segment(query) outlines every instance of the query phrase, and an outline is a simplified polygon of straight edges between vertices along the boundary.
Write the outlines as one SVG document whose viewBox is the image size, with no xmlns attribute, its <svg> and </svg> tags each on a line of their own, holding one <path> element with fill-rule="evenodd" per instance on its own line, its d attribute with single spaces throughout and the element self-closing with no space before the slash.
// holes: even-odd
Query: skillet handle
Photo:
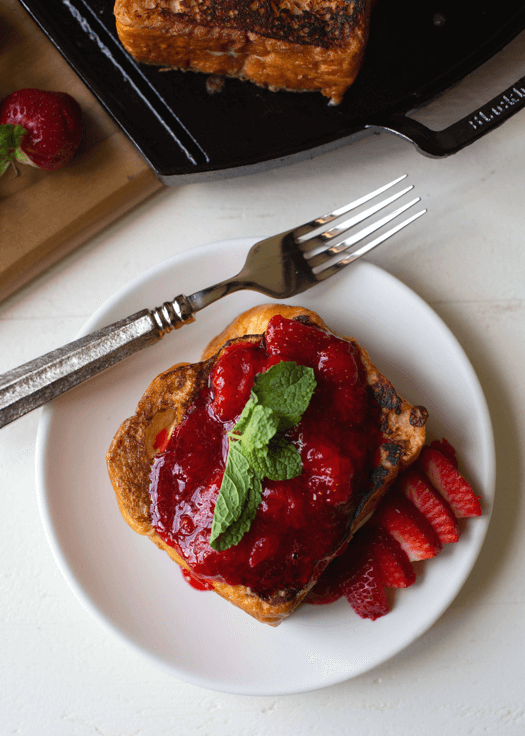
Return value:
<svg viewBox="0 0 525 736">
<path fill-rule="evenodd" d="M 417 121 L 403 115 L 392 115 L 384 123 L 368 125 L 367 128 L 383 129 L 396 134 L 412 142 L 419 151 L 427 156 L 436 158 L 448 156 L 457 152 L 469 145 L 500 125 L 525 106 L 525 75 L 509 88 L 479 109 L 443 130 L 435 131 Z"/>
</svg>

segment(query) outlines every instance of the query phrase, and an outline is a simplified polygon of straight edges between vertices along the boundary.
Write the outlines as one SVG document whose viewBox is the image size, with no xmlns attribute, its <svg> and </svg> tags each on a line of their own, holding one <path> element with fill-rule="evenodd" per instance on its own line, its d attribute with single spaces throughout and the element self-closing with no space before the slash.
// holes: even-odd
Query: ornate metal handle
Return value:
<svg viewBox="0 0 525 736">
<path fill-rule="evenodd" d="M 152 310 L 146 309 L 29 362 L 0 376 L 0 428 L 56 397 L 128 356 L 158 341 L 168 332 L 192 321 L 192 310 L 185 296 L 181 295 L 171 302 L 166 302 L 162 307 Z"/>
</svg>

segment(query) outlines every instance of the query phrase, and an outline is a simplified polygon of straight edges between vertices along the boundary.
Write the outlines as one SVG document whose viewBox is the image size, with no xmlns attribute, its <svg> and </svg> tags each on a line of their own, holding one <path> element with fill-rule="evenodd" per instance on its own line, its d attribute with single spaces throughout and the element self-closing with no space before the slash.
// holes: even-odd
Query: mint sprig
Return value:
<svg viewBox="0 0 525 736">
<path fill-rule="evenodd" d="M 257 376 L 249 399 L 229 436 L 228 456 L 223 479 L 215 507 L 210 540 L 211 547 L 218 551 L 223 551 L 239 542 L 250 527 L 262 498 L 262 479 L 266 477 L 272 480 L 288 480 L 298 476 L 303 471 L 299 452 L 281 433 L 299 422 L 310 402 L 316 385 L 313 369 L 290 362 L 281 362 Z"/>
</svg>

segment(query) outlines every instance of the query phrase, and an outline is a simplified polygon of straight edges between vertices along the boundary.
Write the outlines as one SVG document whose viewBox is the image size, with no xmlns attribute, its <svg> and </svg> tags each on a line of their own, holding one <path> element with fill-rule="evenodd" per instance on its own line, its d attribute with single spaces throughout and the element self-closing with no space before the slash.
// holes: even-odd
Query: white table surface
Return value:
<svg viewBox="0 0 525 736">
<path fill-rule="evenodd" d="M 35 441 L 40 409 L 0 430 L 0 467 L 3 502 L 0 578 L 1 661 L 0 682 L 0 733 L 41 736 L 127 736 L 173 734 L 212 736 L 340 733 L 364 736 L 380 733 L 410 735 L 525 734 L 525 533 L 524 481 L 525 411 L 525 111 L 521 112 L 477 143 L 444 161 L 425 158 L 402 140 L 386 134 L 366 138 L 343 149 L 298 164 L 232 180 L 170 188 L 97 237 L 0 306 L 1 372 L 71 340 L 92 312 L 117 289 L 159 260 L 199 245 L 233 237 L 270 235 L 321 213 L 405 172 L 430 211 L 404 234 L 368 258 L 396 276 L 426 300 L 460 339 L 481 381 L 492 414 L 497 454 L 496 502 L 486 541 L 471 576 L 449 609 L 431 629 L 398 656 L 365 675 L 316 692 L 280 697 L 257 697 L 220 694 L 180 682 L 143 659 L 95 621 L 74 596 L 56 565 L 43 532 L 36 499 L 34 473 Z M 523 34 L 496 59 L 418 116 L 438 128 L 475 109 L 524 75 L 525 39 Z"/>
</svg>

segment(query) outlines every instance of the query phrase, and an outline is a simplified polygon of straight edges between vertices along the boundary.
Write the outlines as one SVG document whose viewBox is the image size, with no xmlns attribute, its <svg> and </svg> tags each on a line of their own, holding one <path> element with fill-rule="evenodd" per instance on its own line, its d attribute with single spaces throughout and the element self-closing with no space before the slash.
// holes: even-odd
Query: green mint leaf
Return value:
<svg viewBox="0 0 525 736">
<path fill-rule="evenodd" d="M 251 419 L 251 415 L 256 404 L 258 404 L 258 398 L 252 391 L 249 399 L 242 411 L 236 424 L 233 429 L 232 433 L 230 433 L 230 437 L 234 438 L 238 435 L 242 435 L 242 434 L 248 426 Z"/>
<path fill-rule="evenodd" d="M 272 480 L 287 480 L 298 476 L 303 471 L 300 455 L 295 447 L 278 433 L 286 430 L 299 422 L 311 399 L 316 383 L 313 369 L 298 365 L 294 362 L 281 362 L 256 377 L 251 395 L 229 437 L 229 451 L 224 475 L 215 508 L 210 539 L 211 547 L 220 552 L 238 543 L 250 527 L 262 498 L 262 479 L 266 477 Z"/>
<path fill-rule="evenodd" d="M 253 449 L 266 451 L 268 444 L 277 432 L 279 425 L 279 419 L 271 409 L 258 403 L 253 403 L 250 413 L 249 420 L 245 425 L 238 441 L 243 453 L 245 449 Z M 237 424 L 234 430 L 237 431 Z"/>
<path fill-rule="evenodd" d="M 302 471 L 302 466 L 301 457 L 296 447 L 280 435 L 276 435 L 270 442 L 266 452 L 259 452 L 255 451 L 247 454 L 247 458 L 253 471 L 261 478 L 268 478 L 271 480 L 290 480 L 300 475 Z"/>
<path fill-rule="evenodd" d="M 258 375 L 253 390 L 262 405 L 272 409 L 280 419 L 279 431 L 283 431 L 297 424 L 308 406 L 316 386 L 316 382 L 313 369 L 308 367 L 298 365 L 294 362 L 282 362 L 270 368 L 266 373 Z"/>
<path fill-rule="evenodd" d="M 230 443 L 227 461 L 221 487 L 217 498 L 212 525 L 210 544 L 214 547 L 213 542 L 233 523 L 238 519 L 241 514 L 250 490 L 250 484 L 253 480 L 253 473 L 247 460 L 240 450 L 237 443 Z"/>
<path fill-rule="evenodd" d="M 211 546 L 218 551 L 223 551 L 234 545 L 238 544 L 244 535 L 249 529 L 255 517 L 258 508 L 262 499 L 262 484 L 260 479 L 254 476 L 249 486 L 248 492 L 245 503 L 237 520 L 226 529 Z"/>
</svg>

